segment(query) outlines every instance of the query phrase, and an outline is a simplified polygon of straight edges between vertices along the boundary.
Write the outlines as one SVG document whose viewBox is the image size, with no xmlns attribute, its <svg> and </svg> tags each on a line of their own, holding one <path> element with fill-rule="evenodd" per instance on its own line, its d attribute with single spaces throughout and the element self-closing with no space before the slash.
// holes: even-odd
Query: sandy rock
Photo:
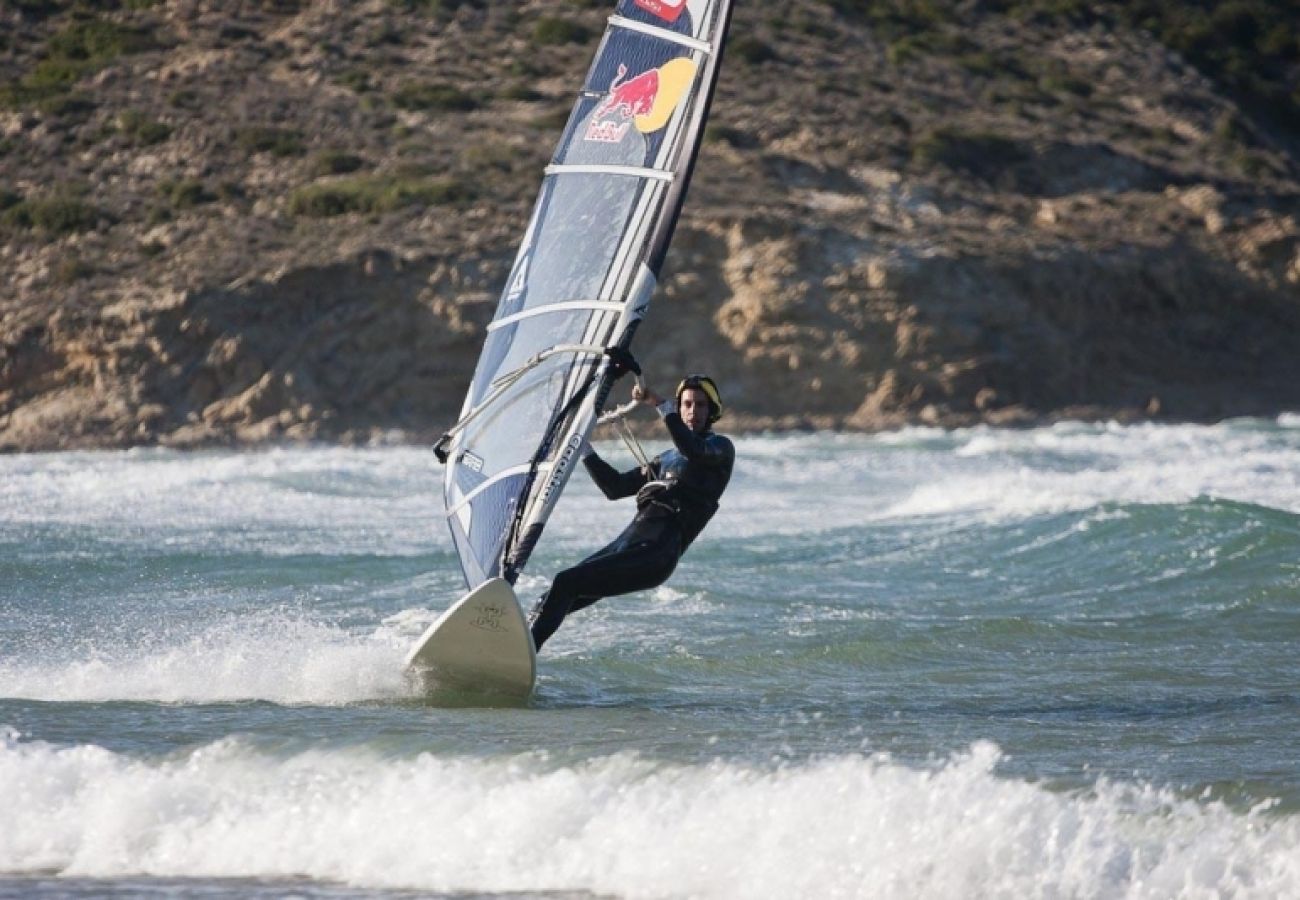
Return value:
<svg viewBox="0 0 1300 900">
<path fill-rule="evenodd" d="M 979 4 L 959 4 L 931 37 L 962 37 L 960 58 L 921 41 L 906 60 L 879 28 L 817 8 L 831 32 L 786 28 L 774 61 L 729 54 L 687 203 L 635 348 L 658 386 L 700 369 L 717 376 L 729 401 L 728 428 L 857 428 L 1049 421 L 1065 416 L 1205 419 L 1299 408 L 1300 169 L 1289 150 L 1209 79 L 1141 32 L 1010 18 Z M 88 217 L 60 234 L 20 226 L 0 233 L 0 450 L 299 441 L 383 442 L 434 439 L 456 417 L 553 145 L 592 47 L 533 45 L 534 9 L 451 3 L 435 15 L 418 3 L 241 4 L 182 0 L 8 19 L 23 30 L 11 47 L 13 72 L 37 64 L 44 41 L 73 16 L 109 15 L 162 36 L 155 47 L 111 61 L 76 86 L 92 102 L 65 115 L 38 108 L 0 111 L 1 186 L 26 200 L 74 197 Z M 316 216 L 302 212 L 302 190 L 366 179 L 409 186 L 448 179 L 468 188 L 467 198 Z M 476 109 L 411 108 L 394 97 L 410 81 L 452 85 L 473 96 Z M 737 34 L 766 35 L 777 18 L 737 8 Z M 609 10 L 577 4 L 562 13 L 598 32 Z M 1012 63 L 972 73 L 983 56 Z M 815 11 L 796 0 L 789 21 Z"/>
</svg>

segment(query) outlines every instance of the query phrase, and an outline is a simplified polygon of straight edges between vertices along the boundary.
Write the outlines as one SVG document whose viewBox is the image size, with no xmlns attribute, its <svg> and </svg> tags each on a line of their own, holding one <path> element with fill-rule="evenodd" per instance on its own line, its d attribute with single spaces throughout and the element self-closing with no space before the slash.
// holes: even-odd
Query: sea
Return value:
<svg viewBox="0 0 1300 900">
<path fill-rule="evenodd" d="M 883 434 L 780 433 L 738 436 L 736 473 L 716 517 L 663 588 L 604 601 L 571 617 L 540 655 L 536 696 L 514 704 L 458 695 L 430 701 L 402 676 L 402 658 L 422 631 L 464 588 L 442 512 L 441 469 L 427 446 L 183 452 L 159 449 L 0 456 L 0 897 L 45 898 L 1259 898 L 1300 897 L 1300 414 L 1213 424 L 1063 424 L 1019 430 L 914 428 Z M 604 544 L 631 518 L 630 501 L 607 502 L 578 471 L 517 588 L 529 605 L 555 572 Z M 621 444 L 602 442 L 610 460 L 631 464 Z"/>
</svg>

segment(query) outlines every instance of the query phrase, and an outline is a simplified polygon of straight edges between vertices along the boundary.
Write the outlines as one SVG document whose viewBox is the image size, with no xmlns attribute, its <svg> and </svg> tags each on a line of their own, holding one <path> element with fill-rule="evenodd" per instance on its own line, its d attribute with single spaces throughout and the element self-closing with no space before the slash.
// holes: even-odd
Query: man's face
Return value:
<svg viewBox="0 0 1300 900">
<path fill-rule="evenodd" d="M 679 412 L 683 421 L 688 427 L 697 432 L 701 431 L 707 426 L 710 410 L 708 398 L 703 390 L 695 388 L 689 388 L 682 392 L 679 402 Z"/>
</svg>

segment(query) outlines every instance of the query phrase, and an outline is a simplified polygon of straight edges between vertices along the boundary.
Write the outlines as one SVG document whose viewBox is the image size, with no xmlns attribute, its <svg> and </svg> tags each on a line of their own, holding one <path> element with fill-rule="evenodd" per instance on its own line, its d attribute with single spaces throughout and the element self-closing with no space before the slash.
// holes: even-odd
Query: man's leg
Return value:
<svg viewBox="0 0 1300 900">
<path fill-rule="evenodd" d="M 656 587 L 668 579 L 677 564 L 677 541 L 669 539 L 653 543 L 640 543 L 621 549 L 607 547 L 576 565 L 557 574 L 550 589 L 540 602 L 539 609 L 531 627 L 535 645 L 539 649 L 552 636 L 569 613 L 587 607 L 604 597 L 621 595 Z"/>
</svg>

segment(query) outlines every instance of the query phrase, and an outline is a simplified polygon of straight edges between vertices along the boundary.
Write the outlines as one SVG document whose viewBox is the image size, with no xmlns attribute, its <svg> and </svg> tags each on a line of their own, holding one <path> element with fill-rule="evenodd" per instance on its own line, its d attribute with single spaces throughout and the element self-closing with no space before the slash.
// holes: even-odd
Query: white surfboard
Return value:
<svg viewBox="0 0 1300 900">
<path fill-rule="evenodd" d="M 536 653 L 528 624 L 511 585 L 502 578 L 493 578 L 467 594 L 440 616 L 426 631 L 406 658 L 406 671 L 420 681 L 426 693 L 441 689 L 527 698 L 532 694 L 536 672 Z"/>
</svg>

